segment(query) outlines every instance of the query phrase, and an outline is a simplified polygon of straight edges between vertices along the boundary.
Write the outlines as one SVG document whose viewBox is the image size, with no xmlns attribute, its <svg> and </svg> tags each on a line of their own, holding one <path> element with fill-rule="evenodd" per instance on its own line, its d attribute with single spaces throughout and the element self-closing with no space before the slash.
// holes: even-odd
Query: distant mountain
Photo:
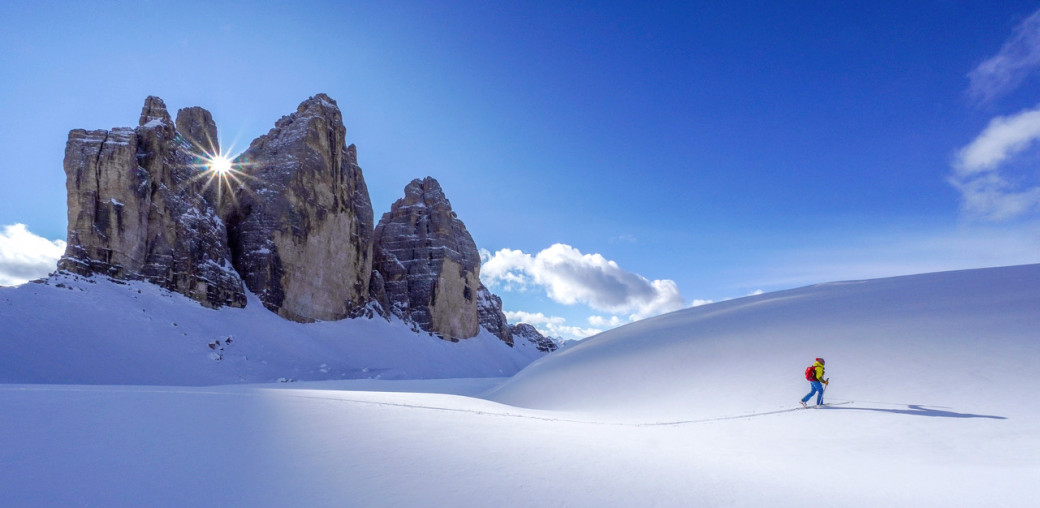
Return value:
<svg viewBox="0 0 1040 508">
<path fill-rule="evenodd" d="M 1 382 L 197 384 L 303 379 L 509 376 L 532 360 L 555 349 L 555 343 L 528 330 L 516 341 L 501 309 L 501 301 L 480 284 L 477 247 L 435 179 L 414 180 L 376 228 L 371 204 L 354 145 L 346 145 L 346 132 L 337 103 L 323 93 L 305 100 L 230 164 L 231 172 L 217 173 L 210 168 L 222 157 L 212 114 L 200 107 L 181 108 L 174 121 L 160 97 L 147 97 L 137 127 L 70 131 L 64 159 L 69 207 L 68 246 L 55 274 L 46 280 L 0 291 Z"/>
<path fill-rule="evenodd" d="M 497 297 L 479 297 L 487 290 L 479 282 L 480 259 L 473 240 L 435 179 L 430 177 L 407 184 L 404 197 L 374 226 L 370 199 L 354 145 L 347 145 L 342 115 L 335 101 L 323 93 L 303 101 L 294 113 L 281 118 L 269 132 L 253 141 L 247 151 L 231 162 L 231 172 L 220 174 L 209 169 L 221 153 L 211 113 L 198 107 L 180 109 L 174 121 L 160 97 L 147 97 L 137 127 L 89 131 L 77 129 L 70 132 L 63 166 L 67 176 L 69 230 L 67 251 L 58 264 L 61 271 L 86 277 L 98 275 L 121 281 L 145 281 L 181 294 L 210 308 L 247 306 L 251 292 L 259 304 L 283 318 L 302 323 L 378 315 L 410 323 L 414 329 L 451 341 L 473 338 L 486 330 L 512 348 L 514 341 Z M 527 333 L 525 339 L 548 351 L 544 336 Z"/>
</svg>

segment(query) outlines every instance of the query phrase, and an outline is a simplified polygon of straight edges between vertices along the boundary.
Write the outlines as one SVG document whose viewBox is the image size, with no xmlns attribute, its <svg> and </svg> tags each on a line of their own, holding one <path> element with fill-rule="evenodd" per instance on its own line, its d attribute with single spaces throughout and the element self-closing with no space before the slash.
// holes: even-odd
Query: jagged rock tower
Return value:
<svg viewBox="0 0 1040 508">
<path fill-rule="evenodd" d="M 392 313 L 416 323 L 421 329 L 439 334 L 448 339 L 463 339 L 477 335 L 480 324 L 477 305 L 479 282 L 480 257 L 472 237 L 453 211 L 438 182 L 430 177 L 414 180 L 405 187 L 405 197 L 395 202 L 390 211 L 384 214 L 375 229 L 374 269 L 381 275 L 386 298 L 382 302 Z"/>
<path fill-rule="evenodd" d="M 373 213 L 367 187 L 357 160 L 356 148 L 345 144 L 345 129 L 337 103 L 325 94 L 318 94 L 300 104 L 296 112 L 280 119 L 269 133 L 254 140 L 247 151 L 235 160 L 250 177 L 236 193 L 234 203 L 221 203 L 222 215 L 228 227 L 234 265 L 250 290 L 257 294 L 266 307 L 282 316 L 296 321 L 335 320 L 352 316 L 368 303 L 372 256 Z"/>
<path fill-rule="evenodd" d="M 147 97 L 138 127 L 88 131 L 79 129 L 70 132 L 63 165 L 67 178 L 68 206 L 68 233 L 67 250 L 58 265 L 59 269 L 85 275 L 99 273 L 121 279 L 142 279 L 183 294 L 209 307 L 228 306 L 243 307 L 246 301 L 242 281 L 232 267 L 224 224 L 200 192 L 192 140 L 178 132 L 162 100 L 156 97 Z M 212 132 L 215 140 L 216 127 L 206 111 L 203 128 Z M 187 124 L 192 113 L 182 110 L 177 116 Z"/>
</svg>

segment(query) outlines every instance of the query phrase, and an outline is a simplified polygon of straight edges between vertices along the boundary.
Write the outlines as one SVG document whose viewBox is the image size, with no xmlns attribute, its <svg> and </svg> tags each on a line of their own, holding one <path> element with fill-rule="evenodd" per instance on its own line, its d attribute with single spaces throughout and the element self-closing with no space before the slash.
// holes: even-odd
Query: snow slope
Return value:
<svg viewBox="0 0 1040 508">
<path fill-rule="evenodd" d="M 1035 398 L 1040 389 L 1040 264 L 1014 267 L 951 272 L 865 281 L 839 282 L 739 299 L 685 310 L 611 330 L 530 365 L 493 394 L 492 399 L 519 406 L 658 418 L 693 419 L 714 415 L 764 410 L 797 401 L 809 387 L 802 374 L 816 356 L 827 359 L 827 375 L 833 379 L 828 392 L 833 398 L 951 406 L 970 413 L 1000 414 Z"/>
<path fill-rule="evenodd" d="M 360 319 L 304 324 L 287 321 L 266 310 L 253 294 L 245 309 L 208 309 L 182 296 L 144 282 L 116 283 L 100 277 L 88 278 L 59 274 L 51 277 L 47 284 L 27 284 L 13 288 L 0 288 L 0 383 L 126 384 L 147 385 L 210 385 L 249 382 L 272 382 L 280 379 L 305 380 L 368 378 L 392 379 L 509 376 L 541 355 L 531 344 L 521 341 L 512 349 L 486 331 L 471 339 L 453 343 L 414 330 L 400 320 Z"/>
<path fill-rule="evenodd" d="M 357 380 L 198 387 L 7 384 L 0 387 L 0 506 L 779 506 L 1034 506 L 1040 491 L 1039 369 L 1040 265 L 820 285 L 685 310 L 611 331 L 538 361 L 511 379 Z M 796 405 L 808 387 L 801 373 L 814 356 L 826 357 L 832 383 L 826 398 L 841 405 L 805 410 Z"/>
</svg>

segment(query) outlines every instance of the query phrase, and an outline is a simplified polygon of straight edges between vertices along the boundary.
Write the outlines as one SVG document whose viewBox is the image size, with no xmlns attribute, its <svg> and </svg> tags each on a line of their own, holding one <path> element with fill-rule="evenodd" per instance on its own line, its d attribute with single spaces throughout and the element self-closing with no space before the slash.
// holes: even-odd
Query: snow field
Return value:
<svg viewBox="0 0 1040 508">
<path fill-rule="evenodd" d="M 694 308 L 618 328 L 538 361 L 509 379 L 334 380 L 344 365 L 325 361 L 325 378 L 313 360 L 330 346 L 317 339 L 308 348 L 278 350 L 290 357 L 267 370 L 238 369 L 252 376 L 272 376 L 303 360 L 302 373 L 326 381 L 198 387 L 0 384 L 0 506 L 597 506 L 802 506 L 824 502 L 836 506 L 1032 506 L 1040 492 L 1040 409 L 1034 397 L 1040 387 L 1040 264 L 821 285 Z M 841 405 L 802 410 L 796 401 L 809 390 L 801 374 L 816 355 L 826 357 L 832 382 L 824 399 Z M 31 375 L 53 358 L 23 356 L 4 380 Z M 163 375 L 213 375 L 214 370 L 191 363 Z M 139 367 L 118 366 L 126 376 L 146 376 Z M 104 355 L 86 356 L 89 365 L 104 366 Z M 10 297 L 0 305 L 18 306 L 27 301 Z M 198 363 L 194 349 L 184 357 Z"/>
<path fill-rule="evenodd" d="M 445 504 L 467 506 L 791 506 L 822 499 L 839 506 L 967 506 L 988 505 L 1025 506 L 1037 468 L 1037 457 L 1026 448 L 1009 457 L 992 448 L 993 443 L 1012 442 L 1035 448 L 1036 432 L 1017 425 L 1018 437 L 1006 437 L 1005 419 L 959 419 L 857 410 L 808 409 L 688 423 L 577 421 L 589 415 L 515 408 L 476 398 L 439 393 L 353 391 L 349 380 L 311 389 L 308 384 L 195 388 L 7 385 L 0 388 L 4 445 L 1 452 L 0 499 L 5 506 L 425 506 Z M 486 381 L 459 380 L 455 387 L 441 381 L 437 390 L 474 391 L 472 384 L 486 385 Z M 381 383 L 393 390 L 401 380 Z"/>
</svg>

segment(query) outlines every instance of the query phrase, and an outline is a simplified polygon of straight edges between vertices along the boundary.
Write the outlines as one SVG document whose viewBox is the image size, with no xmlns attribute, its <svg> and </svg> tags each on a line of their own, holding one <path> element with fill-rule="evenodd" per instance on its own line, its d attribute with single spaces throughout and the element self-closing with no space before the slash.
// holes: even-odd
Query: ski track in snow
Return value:
<svg viewBox="0 0 1040 508">
<path fill-rule="evenodd" d="M 908 409 L 879 408 L 855 406 L 855 401 L 842 401 L 826 403 L 822 406 L 797 407 L 727 416 L 669 421 L 637 422 L 596 420 L 543 416 L 510 412 L 503 412 L 414 404 L 330 397 L 319 397 L 311 395 L 301 395 L 293 394 L 297 398 L 321 400 L 376 406 L 457 413 L 464 413 L 484 416 L 525 419 L 542 421 L 594 425 L 633 427 L 679 426 L 701 424 L 723 421 L 746 419 L 790 413 L 806 410 L 853 410 L 935 417 L 1008 419 L 1002 416 L 961 413 L 932 408 L 942 407 L 917 404 L 886 403 L 895 406 L 905 407 Z"/>
<path fill-rule="evenodd" d="M 529 419 L 541 421 L 595 425 L 634 427 L 676 426 L 709 423 L 713 422 L 757 417 L 789 413 L 806 409 L 799 407 L 772 411 L 747 414 L 699 419 L 656 422 L 635 422 L 592 420 L 552 417 L 503 412 L 498 412 L 478 410 L 399 403 L 357 400 L 352 399 L 327 398 L 308 396 L 298 396 L 302 398 L 309 398 L 361 404 L 447 412 L 467 413 L 483 416 Z M 851 404 L 852 401 L 829 404 L 831 405 Z"/>
<path fill-rule="evenodd" d="M 509 412 L 503 412 L 413 404 L 329 397 L 320 397 L 308 395 L 293 395 L 298 398 L 323 400 L 366 405 L 444 412 L 472 414 L 482 416 L 536 420 L 540 421 L 594 425 L 633 427 L 676 426 L 749 418 L 789 413 L 806 409 L 801 407 L 783 409 L 773 411 L 743 414 L 739 415 L 686 420 L 654 422 L 634 422 L 595 420 L 542 416 Z M 851 404 L 851 401 L 828 404 L 828 406 L 843 404 Z"/>
<path fill-rule="evenodd" d="M 310 389 L 280 388 L 258 388 L 257 390 L 274 390 L 294 398 L 363 405 L 454 413 L 461 413 L 492 417 L 525 419 L 538 421 L 611 426 L 635 427 L 676 426 L 699 424 L 730 420 L 744 419 L 789 413 L 809 409 L 822 409 L 815 406 L 788 408 L 770 411 L 748 413 L 737 415 L 697 419 L 649 422 L 636 422 L 595 420 L 559 417 L 543 416 L 513 412 L 505 412 L 398 402 L 356 399 L 341 397 L 323 397 L 311 394 L 293 393 Z M 243 390 L 207 390 L 142 388 L 94 387 L 49 386 L 36 386 L 0 387 L 0 391 L 22 391 L 142 394 L 177 394 L 248 397 L 261 397 L 267 395 L 263 391 Z M 853 400 L 825 403 L 823 409 L 835 406 L 853 404 Z M 891 410 L 849 407 L 853 409 L 899 412 L 902 410 Z M 392 392 L 401 394 L 418 395 L 411 392 Z M 896 404 L 914 408 L 920 405 Z M 352 393 L 352 390 L 345 390 L 339 393 Z M 365 392 L 383 394 L 391 392 Z M 485 399 L 471 399 L 481 401 Z"/>
</svg>

